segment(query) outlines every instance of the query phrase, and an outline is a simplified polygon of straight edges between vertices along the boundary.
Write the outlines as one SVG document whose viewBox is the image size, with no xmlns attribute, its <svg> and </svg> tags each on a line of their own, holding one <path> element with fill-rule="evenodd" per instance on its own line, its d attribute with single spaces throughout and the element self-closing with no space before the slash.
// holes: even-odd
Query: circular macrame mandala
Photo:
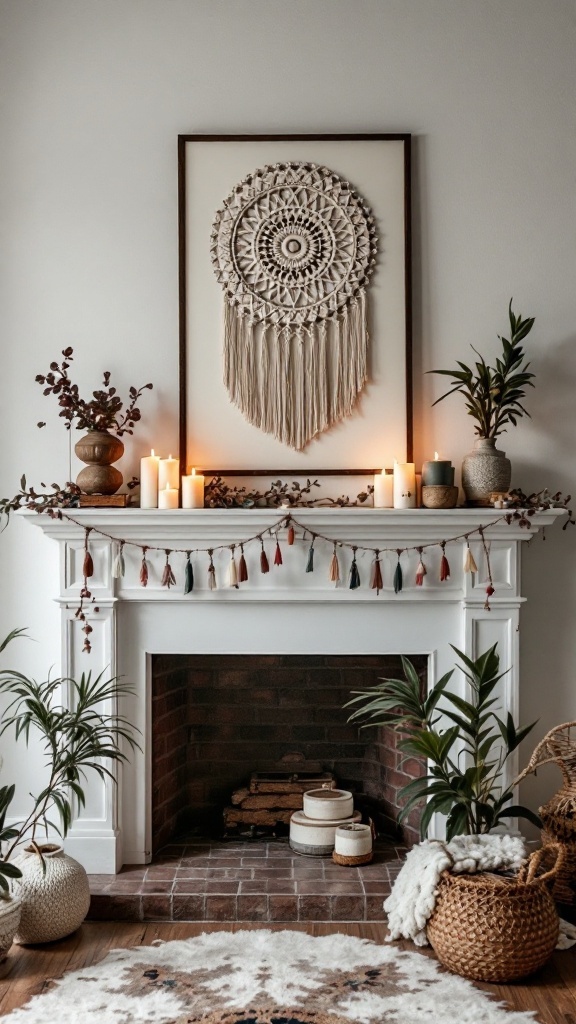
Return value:
<svg viewBox="0 0 576 1024">
<path fill-rule="evenodd" d="M 365 291 L 376 261 L 377 241 L 373 214 L 350 184 L 327 168 L 308 163 L 292 162 L 261 167 L 237 185 L 216 214 L 211 239 L 211 256 L 214 270 L 225 294 L 225 382 L 232 399 L 250 422 L 300 451 L 313 436 L 349 414 L 366 380 L 367 342 Z"/>
</svg>

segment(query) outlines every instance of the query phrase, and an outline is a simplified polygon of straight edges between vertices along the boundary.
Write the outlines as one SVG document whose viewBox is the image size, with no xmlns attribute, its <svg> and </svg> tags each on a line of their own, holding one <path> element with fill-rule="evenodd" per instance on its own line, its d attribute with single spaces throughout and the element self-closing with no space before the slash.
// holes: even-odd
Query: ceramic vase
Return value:
<svg viewBox="0 0 576 1024">
<path fill-rule="evenodd" d="M 491 492 L 507 493 L 510 487 L 511 473 L 511 463 L 504 453 L 496 448 L 496 440 L 492 438 L 480 438 L 475 441 L 474 449 L 465 456 L 462 466 L 462 483 L 468 506 L 489 506 Z"/>
<path fill-rule="evenodd" d="M 116 493 L 124 480 L 119 470 L 111 464 L 120 459 L 124 452 L 124 446 L 121 440 L 107 431 L 97 430 L 91 430 L 75 443 L 75 452 L 78 458 L 88 464 L 77 476 L 76 482 L 83 492 L 90 495 L 95 494 L 111 495 Z"/>
<path fill-rule="evenodd" d="M 8 898 L 0 897 L 0 962 L 5 960 L 12 945 L 13 940 L 19 925 L 21 914 L 21 902 L 18 897 L 14 896 Z"/>
<path fill-rule="evenodd" d="M 78 928 L 88 912 L 90 901 L 89 881 L 85 870 L 76 860 L 65 854 L 62 847 L 54 844 L 33 845 L 26 848 L 14 862 L 23 873 L 18 887 L 21 903 L 21 916 L 15 938 L 16 942 L 21 944 L 50 942 L 67 936 Z"/>
</svg>

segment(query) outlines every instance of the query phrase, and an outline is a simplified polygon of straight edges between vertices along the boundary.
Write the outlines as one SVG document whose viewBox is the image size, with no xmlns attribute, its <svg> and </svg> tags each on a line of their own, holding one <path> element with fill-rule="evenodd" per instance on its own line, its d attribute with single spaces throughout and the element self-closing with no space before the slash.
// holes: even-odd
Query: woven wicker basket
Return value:
<svg viewBox="0 0 576 1024">
<path fill-rule="evenodd" d="M 559 935 L 559 919 L 550 887 L 564 859 L 564 849 L 558 844 L 554 844 L 556 861 L 552 869 L 538 875 L 538 870 L 544 860 L 552 856 L 552 845 L 535 852 L 516 877 L 511 878 L 485 873 L 474 875 L 454 875 L 446 870 L 441 878 L 434 912 L 428 923 L 427 936 L 440 962 L 454 972 L 468 978 L 482 981 L 505 982 L 531 974 L 546 962 L 554 950 Z"/>
<path fill-rule="evenodd" d="M 564 846 L 566 855 L 563 866 L 556 875 L 553 892 L 555 897 L 560 903 L 570 905 L 576 903 L 576 734 L 576 722 L 568 722 L 553 728 L 536 747 L 526 768 L 515 781 L 515 785 L 547 763 L 556 763 L 561 770 L 563 781 L 561 789 L 543 806 L 538 809 L 543 825 L 541 836 L 543 845 L 559 843 Z"/>
</svg>

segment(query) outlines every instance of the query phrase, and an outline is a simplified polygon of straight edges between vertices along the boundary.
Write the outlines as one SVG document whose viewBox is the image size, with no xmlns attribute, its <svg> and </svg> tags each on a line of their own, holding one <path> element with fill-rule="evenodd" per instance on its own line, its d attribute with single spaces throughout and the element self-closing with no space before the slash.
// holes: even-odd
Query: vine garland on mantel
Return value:
<svg viewBox="0 0 576 1024">
<path fill-rule="evenodd" d="M 432 548 L 441 548 L 439 580 L 444 582 L 450 579 L 450 567 L 446 551 L 447 544 L 465 541 L 466 545 L 464 573 L 478 573 L 478 568 L 470 546 L 470 538 L 477 536 L 482 544 L 485 559 L 487 579 L 484 608 L 490 611 L 490 599 L 495 592 L 490 559 L 490 549 L 485 533 L 498 523 L 515 521 L 521 528 L 530 529 L 530 518 L 537 510 L 508 511 L 490 522 L 478 525 L 463 533 L 436 541 L 399 547 L 359 544 L 326 535 L 301 522 L 290 511 L 259 532 L 233 542 L 204 547 L 185 548 L 146 544 L 113 535 L 97 527 L 84 524 L 60 509 L 46 509 L 44 513 L 61 520 L 65 519 L 84 531 L 83 585 L 80 592 L 80 604 L 74 616 L 81 621 L 85 638 L 83 649 L 87 654 L 91 651 L 90 636 L 93 630 L 86 616 L 86 602 L 96 603 L 89 587 L 89 579 L 93 576 L 94 568 L 90 547 L 91 533 L 105 538 L 117 546 L 112 568 L 112 578 L 122 578 L 125 574 L 124 547 L 129 546 L 141 550 L 140 585 L 146 587 L 149 579 L 148 552 L 161 551 L 166 556 L 160 585 L 169 589 L 177 583 L 171 563 L 172 555 L 186 555 L 184 574 L 184 594 L 192 593 L 195 583 L 191 555 L 202 554 L 207 556 L 207 585 L 210 590 L 218 589 L 214 556 L 217 551 L 230 550 L 230 558 L 227 586 L 236 589 L 249 578 L 244 549 L 250 544 L 260 544 L 260 572 L 266 574 L 271 570 L 265 547 L 266 538 L 274 542 L 273 565 L 283 565 L 280 531 L 287 530 L 283 542 L 291 547 L 296 540 L 296 529 L 302 530 L 302 540 L 310 539 L 305 568 L 306 573 L 314 572 L 314 553 L 316 541 L 322 541 L 332 546 L 332 556 L 329 567 L 329 580 L 337 586 L 342 580 L 338 550 L 348 550 L 352 556 L 347 585 L 352 590 L 359 589 L 361 582 L 357 561 L 357 552 L 369 552 L 373 555 L 369 586 L 378 595 L 384 586 L 381 559 L 382 554 L 392 553 L 398 556 L 393 578 L 393 588 L 396 595 L 402 591 L 405 578 L 400 558 L 409 552 L 417 552 L 419 557 L 414 584 L 421 587 L 428 572 L 425 561 L 425 552 Z"/>
</svg>

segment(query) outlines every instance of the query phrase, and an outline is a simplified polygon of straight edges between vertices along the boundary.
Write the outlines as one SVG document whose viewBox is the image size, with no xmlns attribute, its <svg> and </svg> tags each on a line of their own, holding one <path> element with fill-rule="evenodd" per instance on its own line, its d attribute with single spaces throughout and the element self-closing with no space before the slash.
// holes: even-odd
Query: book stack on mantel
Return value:
<svg viewBox="0 0 576 1024">
<path fill-rule="evenodd" d="M 93 494 L 95 495 L 83 494 L 79 494 L 79 508 L 126 508 L 128 503 L 128 495 L 124 494 L 105 495 Z"/>
</svg>

